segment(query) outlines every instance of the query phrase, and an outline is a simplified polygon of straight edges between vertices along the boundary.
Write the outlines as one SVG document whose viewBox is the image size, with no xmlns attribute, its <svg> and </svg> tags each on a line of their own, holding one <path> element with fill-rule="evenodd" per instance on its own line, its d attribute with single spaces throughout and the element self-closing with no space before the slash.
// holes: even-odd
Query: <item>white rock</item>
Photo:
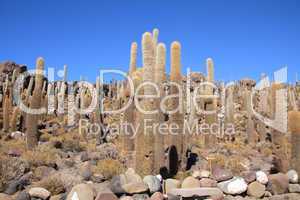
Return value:
<svg viewBox="0 0 300 200">
<path fill-rule="evenodd" d="M 161 175 L 159 174 L 155 176 L 160 180 L 161 183 L 163 179 Z"/>
<path fill-rule="evenodd" d="M 30 193 L 28 194 L 32 197 L 36 197 L 44 200 L 48 199 L 51 195 L 51 193 L 47 190 L 43 188 L 39 187 L 34 187 L 36 188 L 31 188 L 28 193 Z"/>
<path fill-rule="evenodd" d="M 289 182 L 292 183 L 298 183 L 298 178 L 299 180 L 298 173 L 294 170 L 289 170 L 287 173 L 288 179 L 289 177 Z"/>
<path fill-rule="evenodd" d="M 268 182 L 268 177 L 266 173 L 262 171 L 257 171 L 256 174 L 256 179 L 259 183 L 263 184 L 267 184 Z"/>
<path fill-rule="evenodd" d="M 227 181 L 225 181 L 218 183 L 218 186 L 224 193 L 234 195 L 240 194 L 245 192 L 246 191 L 248 186 L 244 179 L 240 177 L 235 177 Z"/>
</svg>

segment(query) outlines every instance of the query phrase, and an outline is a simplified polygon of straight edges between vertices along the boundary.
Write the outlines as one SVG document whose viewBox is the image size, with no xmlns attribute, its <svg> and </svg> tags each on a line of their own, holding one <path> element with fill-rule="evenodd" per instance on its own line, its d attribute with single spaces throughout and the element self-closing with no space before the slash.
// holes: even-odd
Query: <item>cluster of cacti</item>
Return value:
<svg viewBox="0 0 300 200">
<path fill-rule="evenodd" d="M 284 103 L 287 97 L 281 90 L 286 86 L 273 83 L 271 88 L 267 88 L 261 91 L 252 99 L 251 89 L 255 85 L 252 80 L 242 80 L 239 85 L 234 85 L 227 88 L 224 93 L 225 96 L 216 98 L 209 96 L 197 100 L 196 105 L 192 102 L 185 107 L 185 98 L 188 92 L 193 98 L 195 88 L 206 80 L 207 84 L 201 87 L 199 91 L 207 95 L 213 95 L 225 88 L 224 84 L 219 84 L 214 78 L 214 62 L 210 57 L 206 61 L 207 76 L 201 74 L 185 77 L 181 73 L 181 44 L 176 41 L 170 45 L 170 78 L 166 73 L 166 45 L 158 42 L 159 29 L 154 29 L 152 33 L 148 32 L 144 33 L 142 39 L 142 52 L 143 68 L 137 68 L 138 45 L 135 41 L 131 44 L 128 76 L 133 79 L 134 90 L 146 82 L 155 83 L 158 87 L 158 91 L 151 85 L 147 84 L 142 87 L 138 95 L 155 95 L 159 91 L 159 98 L 152 97 L 130 96 L 137 91 L 131 91 L 129 81 L 112 81 L 106 88 L 104 93 L 104 83 L 100 83 L 100 79 L 98 76 L 94 87 L 96 94 L 81 83 L 67 83 L 67 66 L 64 65 L 63 80 L 51 82 L 43 78 L 44 61 L 41 57 L 36 60 L 36 74 L 28 78 L 30 82 L 21 86 L 20 90 L 22 103 L 30 109 L 37 109 L 44 108 L 47 112 L 40 114 L 24 112 L 13 98 L 13 86 L 19 74 L 18 70 L 14 70 L 11 77 L 7 76 L 2 88 L 3 93 L 2 102 L 3 113 L 2 118 L 2 132 L 16 131 L 20 130 L 26 133 L 28 149 L 33 149 L 38 145 L 39 133 L 39 126 L 50 119 L 55 119 L 66 133 L 69 127 L 78 129 L 80 119 L 101 125 L 109 123 L 109 116 L 102 114 L 104 101 L 112 110 L 120 109 L 130 101 L 132 101 L 128 108 L 122 113 L 120 122 L 129 125 L 118 138 L 122 154 L 131 162 L 126 166 L 135 167 L 137 172 L 144 175 L 159 173 L 162 167 L 166 166 L 170 173 L 176 173 L 179 162 L 184 166 L 187 161 L 187 153 L 198 140 L 206 147 L 212 147 L 216 145 L 217 139 L 211 132 L 204 136 L 198 137 L 190 134 L 186 129 L 184 120 L 187 120 L 191 127 L 196 123 L 200 124 L 204 122 L 209 125 L 215 123 L 221 126 L 228 124 L 236 124 L 237 119 L 244 129 L 240 130 L 250 144 L 254 146 L 255 142 L 264 141 L 269 130 L 271 133 L 273 148 L 286 141 L 286 137 L 256 119 L 252 109 L 256 108 L 266 117 L 272 117 L 277 120 L 287 117 Z M 289 88 L 290 112 L 288 118 L 288 123 L 292 138 L 292 166 L 300 172 L 300 159 L 298 155 L 300 142 L 300 129 L 298 125 L 300 118 L 297 106 L 297 92 Z M 169 129 L 166 135 L 158 131 L 155 126 L 165 122 L 170 127 L 176 125 L 176 129 Z M 274 154 L 281 159 L 285 159 L 287 149 L 284 147 L 273 150 Z M 96 108 L 90 113 L 83 114 L 77 111 L 87 109 L 92 103 L 96 96 Z M 97 144 L 105 143 L 104 130 L 102 125 L 97 140 Z M 77 130 L 86 137 L 92 130 L 84 128 Z M 173 95 L 168 100 L 161 104 L 166 95 Z M 198 112 L 197 107 L 204 111 L 214 111 L 216 112 L 204 113 Z M 284 122 L 280 122 L 275 126 L 285 126 Z M 137 102 L 143 111 L 143 112 L 136 107 Z M 286 169 L 286 165 L 281 167 L 282 171 Z M 236 117 L 243 117 L 242 121 Z M 133 136 L 136 130 L 138 135 Z M 150 112 L 158 109 L 156 113 Z M 26 123 L 21 123 L 21 118 Z M 238 112 L 239 116 L 234 116 Z M 169 155 L 164 154 L 168 151 Z"/>
</svg>

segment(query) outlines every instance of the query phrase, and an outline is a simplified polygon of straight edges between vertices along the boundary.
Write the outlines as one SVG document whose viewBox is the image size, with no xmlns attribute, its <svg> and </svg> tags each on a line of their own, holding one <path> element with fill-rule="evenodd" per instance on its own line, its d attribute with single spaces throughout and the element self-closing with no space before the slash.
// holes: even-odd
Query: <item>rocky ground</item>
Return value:
<svg viewBox="0 0 300 200">
<path fill-rule="evenodd" d="M 161 175 L 150 175 L 142 177 L 131 168 L 127 168 L 124 164 L 126 160 L 120 156 L 117 150 L 117 146 L 114 142 L 97 145 L 93 137 L 87 140 L 72 133 L 62 133 L 58 130 L 56 134 L 50 136 L 45 134 L 41 136 L 41 141 L 38 148 L 33 151 L 26 150 L 24 134 L 17 132 L 2 137 L 0 145 L 1 158 L 0 163 L 0 200 L 60 200 L 64 199 L 71 200 L 111 200 L 118 199 L 129 200 L 133 199 L 137 200 L 148 199 L 156 200 L 165 199 L 179 199 L 183 197 L 187 199 L 268 199 L 276 200 L 283 199 L 300 199 L 300 186 L 298 182 L 298 175 L 296 171 L 291 170 L 284 174 L 277 171 L 274 156 L 259 148 L 259 144 L 254 148 L 245 146 L 241 148 L 238 143 L 224 143 L 214 148 L 208 149 L 194 148 L 193 152 L 198 154 L 197 162 L 188 171 L 181 171 L 174 177 L 163 180 Z M 215 158 L 209 161 L 207 157 Z"/>
</svg>

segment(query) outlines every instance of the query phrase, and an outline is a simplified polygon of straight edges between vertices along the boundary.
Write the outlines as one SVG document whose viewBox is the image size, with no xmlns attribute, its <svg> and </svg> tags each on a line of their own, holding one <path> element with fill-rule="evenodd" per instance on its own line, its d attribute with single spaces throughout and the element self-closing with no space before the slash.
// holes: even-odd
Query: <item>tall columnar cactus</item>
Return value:
<svg viewBox="0 0 300 200">
<path fill-rule="evenodd" d="M 138 43 L 134 42 L 131 44 L 130 59 L 129 74 L 130 75 L 132 75 L 133 72 L 136 71 L 137 65 L 136 67 L 137 63 L 136 65 L 137 61 L 137 44 Z"/>
<path fill-rule="evenodd" d="M 99 134 L 97 138 L 97 144 L 101 144 L 103 141 L 104 132 L 102 128 L 103 120 L 103 116 L 101 110 L 102 112 L 102 95 L 103 89 L 100 82 L 100 77 L 97 77 L 96 82 L 96 92 L 97 102 L 95 112 L 95 123 L 99 124 L 100 125 L 100 129 Z"/>
<path fill-rule="evenodd" d="M 17 105 L 16 107 L 14 107 L 10 123 L 10 129 L 12 132 L 17 131 L 18 120 L 20 115 L 20 109 Z"/>
<path fill-rule="evenodd" d="M 9 81 L 8 76 L 7 76 L 5 84 L 3 102 L 3 131 L 5 132 L 9 131 L 9 127 L 10 115 L 12 104 L 12 99 L 10 85 Z"/>
<path fill-rule="evenodd" d="M 155 82 L 160 89 L 160 99 L 157 99 L 155 103 L 156 103 L 156 108 L 158 108 L 159 112 L 157 117 L 155 117 L 155 123 L 162 123 L 164 120 L 164 115 L 161 109 L 160 109 L 160 103 L 163 97 L 164 93 L 163 82 L 166 81 L 166 73 L 165 69 L 166 61 L 166 49 L 165 44 L 161 43 L 157 45 L 156 51 L 157 55 L 156 54 L 155 69 Z M 159 133 L 156 129 L 154 140 L 154 171 L 158 173 L 160 168 L 163 166 L 165 161 L 164 156 L 164 139 L 163 134 Z"/>
<path fill-rule="evenodd" d="M 155 60 L 156 59 L 157 53 L 156 54 L 157 50 L 157 46 L 158 40 L 159 31 L 156 27 L 155 30 L 154 28 L 152 33 L 153 37 L 153 41 L 154 55 Z"/>
<path fill-rule="evenodd" d="M 144 123 L 147 120 L 153 120 L 153 115 L 144 113 L 138 112 L 140 124 L 136 140 L 136 161 L 137 167 L 136 165 L 137 171 L 141 174 L 152 174 L 153 170 L 154 159 L 153 152 L 153 145 L 154 139 L 152 129 L 143 130 L 145 126 Z M 154 82 L 154 54 L 152 37 L 149 31 L 143 34 L 142 42 L 142 46 L 143 62 L 144 67 L 143 82 L 147 81 Z M 152 110 L 155 106 L 154 101 L 147 99 L 142 99 L 142 105 L 143 109 L 148 111 Z M 144 94 L 147 95 L 153 94 L 154 87 L 148 86 L 143 86 Z"/>
<path fill-rule="evenodd" d="M 32 100 L 30 106 L 30 108 L 35 109 L 39 109 L 41 104 L 41 92 L 43 84 L 43 79 L 44 61 L 41 57 L 37 59 L 36 64 L 35 82 L 35 86 L 33 91 Z M 39 115 L 35 113 L 26 113 L 26 127 L 27 145 L 28 149 L 32 149 L 36 147 L 38 143 L 38 125 Z"/>
<path fill-rule="evenodd" d="M 170 102 L 170 110 L 174 111 L 175 110 L 179 107 L 178 111 L 172 114 L 170 114 L 169 121 L 171 125 L 175 125 L 180 128 L 174 130 L 172 134 L 170 133 L 168 139 L 169 146 L 173 144 L 176 148 L 180 156 L 184 155 L 183 152 L 183 145 L 187 145 L 183 143 L 184 139 L 182 132 L 183 132 L 183 123 L 184 117 L 180 107 L 181 105 L 179 96 L 175 98 L 172 98 Z M 181 73 L 181 46 L 179 42 L 176 41 L 171 44 L 171 60 L 170 81 L 172 82 L 181 85 L 182 78 Z M 170 94 L 173 95 L 180 95 L 179 92 L 178 87 L 171 85 L 170 90 Z"/>
<path fill-rule="evenodd" d="M 207 73 L 207 81 L 209 82 L 213 82 L 214 80 L 214 64 L 212 59 L 210 58 L 209 57 L 206 61 Z"/>
<path fill-rule="evenodd" d="M 63 78 L 63 82 L 67 82 L 67 65 L 64 65 L 64 69 Z"/>
<path fill-rule="evenodd" d="M 290 111 L 288 115 L 288 122 L 289 130 L 291 133 L 292 151 L 292 158 L 291 167 L 294 168 L 300 175 L 300 153 L 299 155 L 300 149 L 300 112 L 298 111 Z"/>
</svg>

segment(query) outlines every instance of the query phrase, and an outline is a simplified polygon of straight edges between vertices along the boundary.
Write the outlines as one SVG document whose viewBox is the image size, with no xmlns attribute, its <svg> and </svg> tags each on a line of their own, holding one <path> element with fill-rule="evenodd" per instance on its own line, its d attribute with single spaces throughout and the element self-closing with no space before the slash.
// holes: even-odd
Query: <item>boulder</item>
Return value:
<svg viewBox="0 0 300 200">
<path fill-rule="evenodd" d="M 163 194 L 159 192 L 155 192 L 151 197 L 150 200 L 164 200 L 164 198 Z"/>
<path fill-rule="evenodd" d="M 254 182 L 256 179 L 256 173 L 253 171 L 245 171 L 241 173 L 241 177 L 243 177 L 246 182 L 249 183 Z"/>
<path fill-rule="evenodd" d="M 200 181 L 200 187 L 217 187 L 217 181 L 213 179 L 207 178 L 202 178 Z"/>
<path fill-rule="evenodd" d="M 275 195 L 270 197 L 269 200 L 299 200 L 300 198 L 300 194 L 294 193 L 288 193 L 290 194 Z"/>
<path fill-rule="evenodd" d="M 150 197 L 146 194 L 136 194 L 132 196 L 133 200 L 148 200 L 149 198 Z"/>
<path fill-rule="evenodd" d="M 62 200 L 63 198 L 63 196 L 61 195 L 54 195 L 56 196 L 52 196 L 51 195 L 50 200 Z"/>
<path fill-rule="evenodd" d="M 273 195 L 282 194 L 288 191 L 289 181 L 288 176 L 282 173 L 277 173 L 279 174 L 273 174 L 268 176 L 269 181 L 267 187 L 267 188 Z"/>
<path fill-rule="evenodd" d="M 134 183 L 129 183 L 122 186 L 122 187 L 126 193 L 131 194 L 135 194 L 142 193 L 148 191 L 148 186 L 143 182 L 132 182 Z"/>
<path fill-rule="evenodd" d="M 265 185 L 262 184 L 256 181 L 251 183 L 250 183 L 247 190 L 247 194 L 250 196 L 257 198 L 261 198 L 265 193 L 266 188 Z"/>
<path fill-rule="evenodd" d="M 168 194 L 168 200 L 170 195 L 172 197 L 174 196 L 187 198 L 196 196 L 201 198 L 200 199 L 206 198 L 204 199 L 208 199 L 219 200 L 223 199 L 223 193 L 220 189 L 216 188 L 202 188 L 198 187 L 200 188 L 179 189 L 172 189 Z"/>
<path fill-rule="evenodd" d="M 12 200 L 11 196 L 6 194 L 0 193 L 0 199 L 3 200 Z"/>
<path fill-rule="evenodd" d="M 94 193 L 91 187 L 87 184 L 79 184 L 75 186 L 74 186 L 68 195 L 66 200 L 73 200 L 77 199 L 82 200 L 80 199 L 89 200 L 94 200 Z"/>
<path fill-rule="evenodd" d="M 39 187 L 33 187 L 35 188 L 31 188 L 28 192 L 31 197 L 36 197 L 44 200 L 48 199 L 51 195 L 51 193 L 47 190 L 43 188 Z"/>
<path fill-rule="evenodd" d="M 268 177 L 266 173 L 262 171 L 257 171 L 256 174 L 256 179 L 259 183 L 263 184 L 267 184 L 268 182 Z"/>
<path fill-rule="evenodd" d="M 97 194 L 97 196 L 95 200 L 118 200 L 118 197 L 109 190 L 105 190 L 107 191 L 103 191 Z"/>
<path fill-rule="evenodd" d="M 215 168 L 212 173 L 213 178 L 217 181 L 219 182 L 228 180 L 232 178 L 233 177 L 233 173 L 232 175 L 231 171 L 225 169 L 219 168 Z"/>
<path fill-rule="evenodd" d="M 148 187 L 143 181 L 141 177 L 136 173 L 135 173 L 134 169 L 130 168 L 125 172 L 126 173 L 122 176 L 123 175 L 119 176 L 122 177 L 121 180 L 121 186 L 125 192 L 126 193 L 131 194 L 135 194 L 144 192 L 148 191 L 149 188 Z"/>
<path fill-rule="evenodd" d="M 179 181 L 175 179 L 167 179 L 165 182 L 165 193 L 168 193 L 172 190 L 180 187 L 180 181 Z"/>
<path fill-rule="evenodd" d="M 298 174 L 295 170 L 289 170 L 286 175 L 288 176 L 289 180 L 289 182 L 294 184 L 298 183 L 298 177 L 299 179 Z"/>
<path fill-rule="evenodd" d="M 122 186 L 125 183 L 126 179 L 125 181 L 125 176 L 123 175 L 116 175 L 118 176 L 114 176 L 111 181 L 110 186 L 109 186 L 112 192 L 116 194 L 124 194 L 125 192 Z"/>
<path fill-rule="evenodd" d="M 209 178 L 211 174 L 210 171 L 206 170 L 197 170 L 193 171 L 192 175 L 193 177 L 198 179 L 203 178 Z"/>
<path fill-rule="evenodd" d="M 289 185 L 288 189 L 290 193 L 300 193 L 300 185 L 298 184 L 289 184 Z"/>
<path fill-rule="evenodd" d="M 143 180 L 143 181 L 148 187 L 150 192 L 153 193 L 159 191 L 161 188 L 161 184 L 159 179 L 155 176 L 149 175 L 150 176 L 145 176 Z"/>
<path fill-rule="evenodd" d="M 30 195 L 25 191 L 21 191 L 23 192 L 20 192 L 17 196 L 15 200 L 31 200 Z"/>
<path fill-rule="evenodd" d="M 134 199 L 130 196 L 124 196 L 119 199 L 121 200 L 132 200 Z"/>
<path fill-rule="evenodd" d="M 248 186 L 244 179 L 240 177 L 235 177 L 231 179 L 230 180 L 221 182 L 217 185 L 224 193 L 234 195 L 241 194 L 246 191 Z"/>
<path fill-rule="evenodd" d="M 200 187 L 200 181 L 197 179 L 191 176 L 190 176 L 186 178 L 185 178 L 182 183 L 181 186 L 181 188 L 195 188 Z"/>
</svg>

